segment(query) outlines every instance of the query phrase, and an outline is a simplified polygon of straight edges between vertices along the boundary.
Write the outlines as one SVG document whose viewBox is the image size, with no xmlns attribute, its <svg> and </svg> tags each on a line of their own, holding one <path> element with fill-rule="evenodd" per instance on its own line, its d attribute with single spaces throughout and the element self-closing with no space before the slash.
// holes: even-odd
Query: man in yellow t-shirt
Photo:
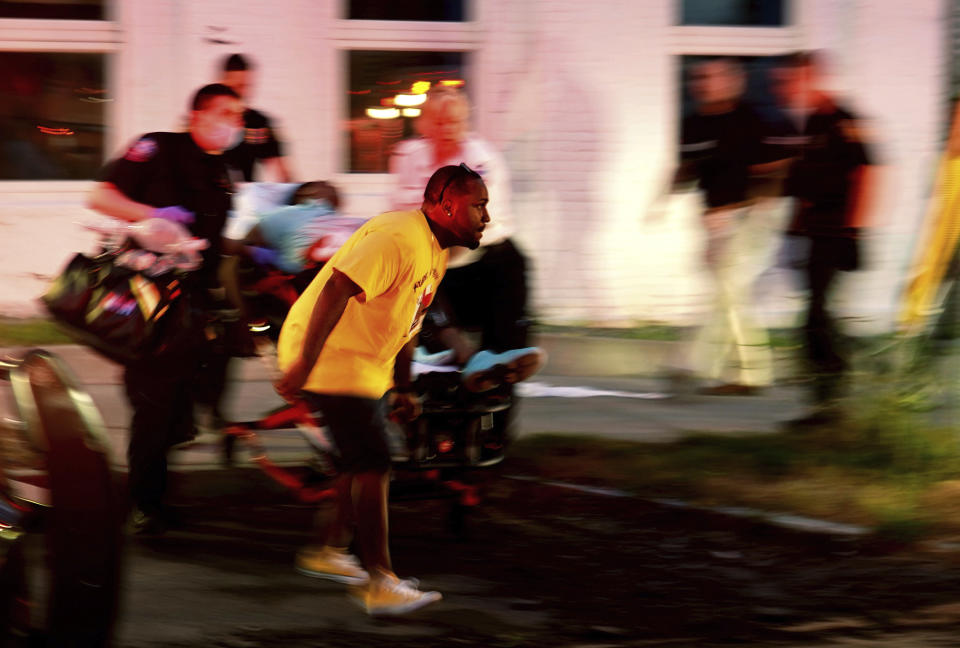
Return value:
<svg viewBox="0 0 960 648">
<path fill-rule="evenodd" d="M 385 429 L 385 394 L 392 385 L 396 393 L 394 416 L 411 421 L 419 415 L 419 402 L 410 387 L 410 363 L 422 321 L 445 271 L 449 246 L 477 247 L 488 220 L 486 187 L 479 175 L 464 164 L 439 168 L 427 183 L 421 210 L 383 213 L 364 224 L 330 260 L 291 309 L 280 333 L 277 358 L 284 375 L 276 384 L 277 391 L 288 400 L 302 398 L 322 412 L 340 453 L 337 503 L 319 548 L 307 548 L 298 553 L 297 568 L 303 573 L 357 586 L 353 594 L 370 614 L 404 614 L 441 599 L 439 592 L 422 592 L 409 580 L 398 580 L 392 569 L 388 547 L 387 510 L 390 458 Z M 357 539 L 365 570 L 347 550 L 351 520 L 357 523 Z"/>
</svg>

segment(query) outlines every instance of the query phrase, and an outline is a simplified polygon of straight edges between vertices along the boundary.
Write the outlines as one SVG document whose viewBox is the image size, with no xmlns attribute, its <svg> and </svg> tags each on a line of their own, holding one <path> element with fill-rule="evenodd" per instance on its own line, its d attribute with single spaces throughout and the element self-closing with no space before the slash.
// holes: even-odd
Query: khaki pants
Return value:
<svg viewBox="0 0 960 648">
<path fill-rule="evenodd" d="M 711 308 L 688 351 L 684 366 L 698 377 L 711 381 L 756 386 L 767 386 L 773 382 L 773 358 L 766 329 L 756 321 L 753 311 L 753 287 L 756 280 L 770 265 L 780 238 L 787 211 L 783 200 L 766 200 L 750 206 L 711 212 L 704 215 L 707 234 L 706 261 L 714 286 Z"/>
</svg>

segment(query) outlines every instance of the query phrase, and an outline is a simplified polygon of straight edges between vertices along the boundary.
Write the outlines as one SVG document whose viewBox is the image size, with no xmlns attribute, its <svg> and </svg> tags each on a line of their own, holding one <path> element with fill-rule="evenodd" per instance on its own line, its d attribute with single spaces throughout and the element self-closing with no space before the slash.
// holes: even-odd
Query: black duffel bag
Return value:
<svg viewBox="0 0 960 648">
<path fill-rule="evenodd" d="M 91 347 L 112 360 L 127 364 L 153 357 L 167 356 L 176 353 L 189 353 L 200 344 L 204 327 L 202 311 L 195 307 L 182 285 L 186 275 L 172 270 L 154 277 L 117 264 L 118 252 L 107 252 L 97 256 L 75 255 L 41 300 L 57 322 L 77 341 Z"/>
</svg>

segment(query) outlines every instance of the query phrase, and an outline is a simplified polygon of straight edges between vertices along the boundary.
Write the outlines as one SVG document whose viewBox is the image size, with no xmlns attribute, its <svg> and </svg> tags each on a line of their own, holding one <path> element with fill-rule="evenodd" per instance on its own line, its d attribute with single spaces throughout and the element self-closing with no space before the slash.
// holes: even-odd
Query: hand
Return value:
<svg viewBox="0 0 960 648">
<path fill-rule="evenodd" d="M 269 248 L 257 246 L 247 246 L 246 251 L 250 259 L 254 261 L 257 264 L 263 266 L 275 266 L 279 256 L 277 252 Z"/>
<path fill-rule="evenodd" d="M 151 214 L 151 218 L 158 218 L 184 225 L 191 225 L 195 220 L 195 215 L 189 211 L 180 206 L 168 206 L 154 209 Z"/>
<path fill-rule="evenodd" d="M 389 415 L 389 418 L 399 423 L 408 423 L 418 418 L 422 412 L 422 407 L 419 396 L 412 392 L 404 391 L 402 392 L 395 392 L 392 401 L 392 409 Z"/>
<path fill-rule="evenodd" d="M 298 358 L 287 370 L 281 378 L 274 383 L 274 387 L 278 394 L 288 402 L 293 403 L 297 401 L 299 397 L 299 393 L 306 381 L 312 368 L 307 366 L 301 358 Z"/>
</svg>

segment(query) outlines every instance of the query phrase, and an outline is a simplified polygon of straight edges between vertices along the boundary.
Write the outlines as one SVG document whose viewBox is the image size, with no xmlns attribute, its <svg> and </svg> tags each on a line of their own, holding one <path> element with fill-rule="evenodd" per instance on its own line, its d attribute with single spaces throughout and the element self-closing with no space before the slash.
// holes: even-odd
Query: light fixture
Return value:
<svg viewBox="0 0 960 648">
<path fill-rule="evenodd" d="M 366 115 L 374 119 L 394 119 L 400 117 L 400 110 L 396 108 L 386 108 L 373 107 L 365 109 Z"/>
<path fill-rule="evenodd" d="M 465 81 L 461 79 L 448 79 L 446 80 L 442 80 L 438 83 L 443 86 L 453 87 L 457 88 L 465 85 Z"/>
<path fill-rule="evenodd" d="M 403 117 L 408 117 L 412 118 L 420 116 L 422 110 L 418 108 L 403 108 L 401 112 Z"/>
<path fill-rule="evenodd" d="M 399 94 L 395 96 L 394 101 L 396 105 L 404 107 L 413 107 L 421 105 L 426 101 L 426 94 Z"/>
<path fill-rule="evenodd" d="M 410 92 L 412 94 L 424 94 L 429 91 L 431 85 L 431 81 L 424 81 L 416 81 L 412 84 Z"/>
</svg>

